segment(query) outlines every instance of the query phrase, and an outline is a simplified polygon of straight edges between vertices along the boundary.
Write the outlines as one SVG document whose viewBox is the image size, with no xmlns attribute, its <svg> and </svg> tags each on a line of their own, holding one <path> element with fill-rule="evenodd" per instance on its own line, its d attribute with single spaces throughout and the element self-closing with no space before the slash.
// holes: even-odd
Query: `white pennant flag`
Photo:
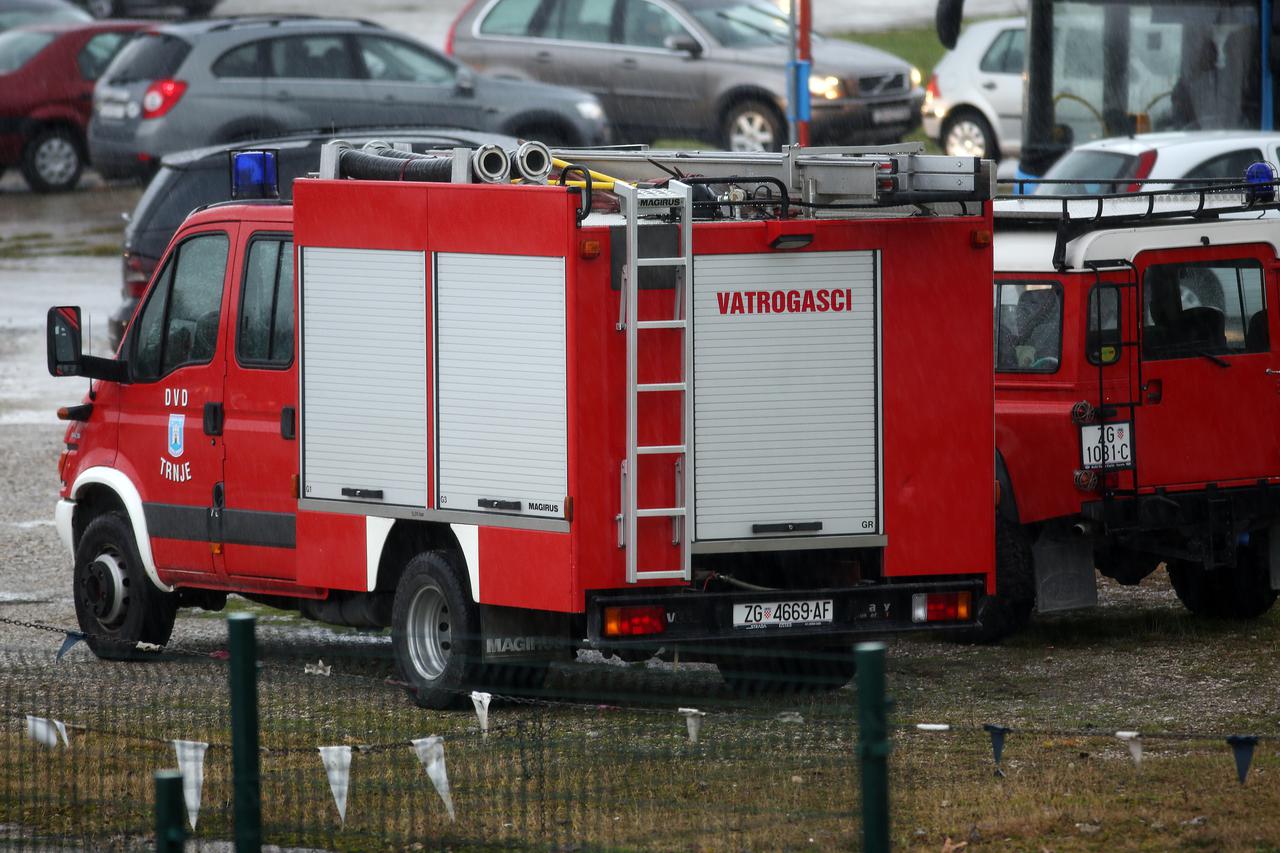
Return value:
<svg viewBox="0 0 1280 853">
<path fill-rule="evenodd" d="M 59 744 L 59 737 L 63 746 L 70 747 L 65 725 L 62 721 L 30 715 L 26 715 L 28 737 L 49 748 L 56 748 Z"/>
<path fill-rule="evenodd" d="M 429 778 L 443 801 L 451 821 L 457 820 L 451 798 L 449 782 L 445 764 L 443 738 L 438 735 L 413 740 L 412 745 Z"/>
<path fill-rule="evenodd" d="M 492 697 L 490 693 L 477 691 L 473 691 L 470 695 L 472 701 L 479 721 L 480 728 L 482 733 L 487 734 L 488 730 L 488 710 Z"/>
<path fill-rule="evenodd" d="M 1140 766 L 1142 758 L 1143 750 L 1142 742 L 1140 733 L 1136 731 L 1117 731 L 1115 736 L 1125 742 L 1136 766 Z"/>
<path fill-rule="evenodd" d="M 201 803 L 205 754 L 209 743 L 174 739 L 173 743 L 175 750 L 179 769 L 182 774 L 184 799 L 192 831 L 196 828 Z"/>
<path fill-rule="evenodd" d="M 694 743 L 698 743 L 698 737 L 705 713 L 695 708 L 679 708 L 677 712 L 684 716 L 686 720 L 689 742 Z"/>
<path fill-rule="evenodd" d="M 341 822 L 345 825 L 345 816 L 349 786 L 349 777 L 351 758 L 351 746 L 322 746 L 318 748 L 325 768 L 333 797 L 339 813 Z"/>
</svg>

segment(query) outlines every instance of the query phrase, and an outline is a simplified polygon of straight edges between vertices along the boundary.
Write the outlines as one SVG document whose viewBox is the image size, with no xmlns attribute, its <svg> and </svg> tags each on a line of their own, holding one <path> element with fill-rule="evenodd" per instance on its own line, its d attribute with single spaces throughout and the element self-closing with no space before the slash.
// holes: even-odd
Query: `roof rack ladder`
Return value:
<svg viewBox="0 0 1280 853">
<path fill-rule="evenodd" d="M 691 428 L 693 392 L 692 381 L 693 354 L 691 320 L 693 312 L 692 186 L 672 179 L 665 188 L 636 188 L 619 182 L 615 186 L 625 220 L 626 258 L 621 288 L 619 330 L 626 333 L 626 457 L 621 464 L 622 497 L 619 521 L 619 546 L 625 550 L 627 583 L 656 579 L 691 579 L 692 500 L 694 477 Z M 642 332 L 659 329 L 679 329 L 682 337 L 681 374 L 677 382 L 639 383 L 638 360 Z M 678 392 L 682 394 L 679 443 L 674 445 L 640 445 L 638 434 L 638 409 L 641 394 L 656 392 Z M 680 548 L 679 569 L 641 569 L 638 564 L 638 519 L 669 517 L 672 521 L 672 542 Z M 643 213 L 665 209 L 680 212 L 680 253 L 676 257 L 639 257 L 638 220 Z M 639 270 L 652 267 L 674 267 L 678 272 L 672 319 L 639 320 Z M 676 457 L 675 495 L 667 507 L 638 507 L 639 457 L 645 455 L 667 455 Z"/>
</svg>

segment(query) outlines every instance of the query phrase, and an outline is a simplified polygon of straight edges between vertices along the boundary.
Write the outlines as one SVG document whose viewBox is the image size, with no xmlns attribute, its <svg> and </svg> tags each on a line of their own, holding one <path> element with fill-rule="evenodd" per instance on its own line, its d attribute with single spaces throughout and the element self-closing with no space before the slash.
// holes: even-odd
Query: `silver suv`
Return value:
<svg viewBox="0 0 1280 853">
<path fill-rule="evenodd" d="M 496 79 L 478 74 L 418 42 L 364 21 L 289 17 L 209 19 L 157 27 L 136 37 L 112 62 L 97 85 L 88 136 L 91 161 L 107 177 L 138 176 L 152 173 L 165 153 L 297 131 L 342 127 L 406 125 L 468 128 L 542 140 L 553 145 L 597 145 L 608 141 L 602 105 L 589 93 L 535 83 Z"/>
<path fill-rule="evenodd" d="M 785 84 L 789 26 L 786 16 L 768 0 L 481 0 L 469 4 L 454 23 L 445 49 L 467 63 L 495 75 L 538 80 L 586 89 L 601 99 L 619 142 L 638 142 L 660 137 L 700 137 L 734 150 L 777 150 L 787 139 Z M 920 72 L 891 54 L 858 43 L 813 37 L 812 132 L 816 144 L 874 144 L 896 142 L 920 124 Z"/>
</svg>

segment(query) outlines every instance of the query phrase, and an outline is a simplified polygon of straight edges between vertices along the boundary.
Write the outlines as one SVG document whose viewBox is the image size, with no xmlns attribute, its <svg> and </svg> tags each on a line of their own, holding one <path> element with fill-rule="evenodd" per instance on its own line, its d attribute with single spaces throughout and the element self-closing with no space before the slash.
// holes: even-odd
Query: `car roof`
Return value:
<svg viewBox="0 0 1280 853">
<path fill-rule="evenodd" d="M 105 19 L 89 21 L 61 21 L 26 25 L 20 28 L 27 31 L 44 32 L 52 32 L 60 35 L 75 32 L 137 31 L 154 25 L 154 21 L 122 19 Z"/>
<path fill-rule="evenodd" d="M 157 31 L 175 35 L 189 35 L 194 36 L 214 32 L 265 30 L 293 30 L 347 28 L 361 28 L 382 29 L 381 25 L 364 19 L 343 17 L 323 17 L 307 15 L 249 15 L 245 16 L 215 17 L 172 23 L 157 27 Z"/>
<path fill-rule="evenodd" d="M 1175 131 L 1139 134 L 1129 137 L 1113 137 L 1083 143 L 1075 147 L 1072 151 L 1110 151 L 1123 154 L 1136 155 L 1148 150 L 1166 150 L 1193 146 L 1219 147 L 1224 143 L 1252 143 L 1260 145 L 1280 141 L 1280 132 L 1272 132 L 1237 130 L 1197 130 L 1193 131 Z"/>
</svg>

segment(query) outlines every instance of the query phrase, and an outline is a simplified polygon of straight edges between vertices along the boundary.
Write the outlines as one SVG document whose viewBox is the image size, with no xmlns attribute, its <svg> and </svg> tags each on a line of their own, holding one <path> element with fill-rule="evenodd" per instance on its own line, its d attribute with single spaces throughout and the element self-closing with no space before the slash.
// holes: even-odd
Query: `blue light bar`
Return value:
<svg viewBox="0 0 1280 853">
<path fill-rule="evenodd" d="M 1276 170 L 1269 162 L 1256 162 L 1247 167 L 1245 174 L 1245 183 L 1251 187 L 1248 193 L 1252 200 L 1264 203 L 1275 201 L 1275 183 L 1277 179 Z M 1256 189 L 1252 188 L 1256 184 Z"/>
<path fill-rule="evenodd" d="M 252 199 L 274 199 L 279 197 L 277 166 L 277 151 L 270 150 L 231 151 L 231 200 Z"/>
</svg>

